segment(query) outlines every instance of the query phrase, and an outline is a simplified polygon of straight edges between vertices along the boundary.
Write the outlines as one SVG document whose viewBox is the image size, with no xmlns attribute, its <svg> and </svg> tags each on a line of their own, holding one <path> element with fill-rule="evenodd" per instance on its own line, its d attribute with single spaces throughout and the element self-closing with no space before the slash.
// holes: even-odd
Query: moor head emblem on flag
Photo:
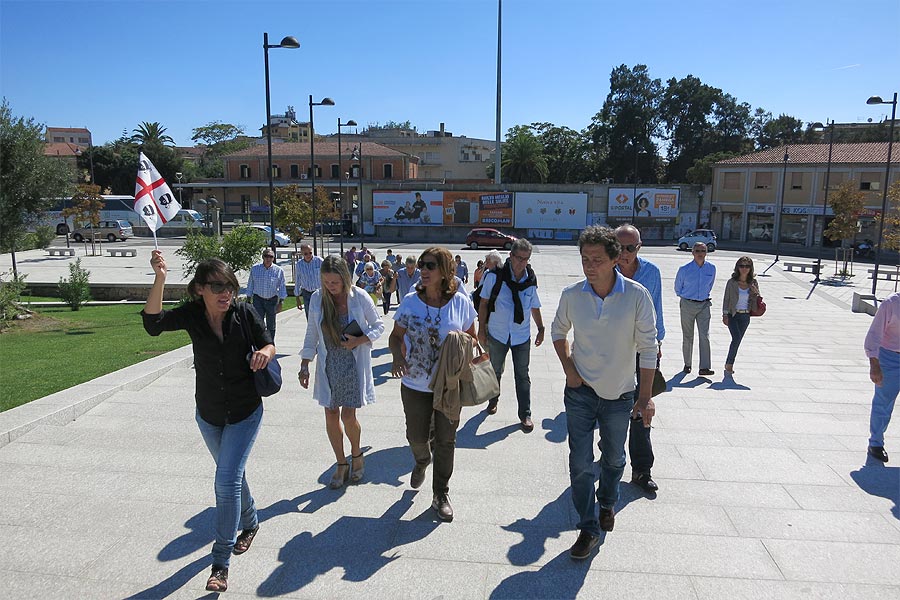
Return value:
<svg viewBox="0 0 900 600">
<path fill-rule="evenodd" d="M 173 218 L 181 207 L 175 198 L 170 188 L 152 163 L 142 152 L 139 158 L 139 167 L 136 180 L 134 209 L 144 220 L 154 233 L 164 224 Z"/>
</svg>

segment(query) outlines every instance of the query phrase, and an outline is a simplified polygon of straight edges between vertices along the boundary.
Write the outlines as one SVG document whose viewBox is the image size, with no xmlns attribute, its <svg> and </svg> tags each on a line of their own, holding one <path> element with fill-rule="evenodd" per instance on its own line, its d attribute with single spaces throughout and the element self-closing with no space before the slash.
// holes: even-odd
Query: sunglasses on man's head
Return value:
<svg viewBox="0 0 900 600">
<path fill-rule="evenodd" d="M 438 267 L 438 263 L 435 261 L 427 261 L 419 260 L 417 263 L 417 267 L 420 269 L 426 269 L 432 271 L 436 270 Z"/>
<path fill-rule="evenodd" d="M 226 291 L 231 292 L 235 291 L 231 283 L 215 281 L 212 281 L 205 284 L 209 289 L 209 290 L 215 294 L 220 294 Z"/>
</svg>

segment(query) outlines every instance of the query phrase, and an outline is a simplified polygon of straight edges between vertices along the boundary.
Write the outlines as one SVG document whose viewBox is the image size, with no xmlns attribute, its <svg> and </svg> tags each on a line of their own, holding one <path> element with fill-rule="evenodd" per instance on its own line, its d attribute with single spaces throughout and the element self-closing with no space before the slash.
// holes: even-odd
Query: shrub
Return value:
<svg viewBox="0 0 900 600">
<path fill-rule="evenodd" d="M 35 232 L 33 233 L 35 242 L 35 248 L 45 249 L 55 240 L 56 236 L 55 229 L 49 226 L 43 225 L 35 228 Z"/>
<path fill-rule="evenodd" d="M 261 250 L 266 244 L 265 233 L 248 225 L 241 225 L 235 227 L 220 239 L 217 235 L 210 236 L 199 233 L 188 232 L 185 244 L 174 253 L 184 258 L 183 268 L 186 274 L 191 275 L 196 269 L 198 263 L 211 258 L 219 258 L 229 265 L 233 271 L 247 270 L 259 260 Z"/>
<path fill-rule="evenodd" d="M 175 251 L 176 255 L 180 256 L 184 259 L 183 268 L 186 275 L 192 275 L 195 271 L 198 264 L 203 261 L 212 258 L 219 258 L 221 254 L 221 241 L 217 235 L 208 236 L 201 233 L 190 230 L 187 233 L 186 240 L 182 248 Z"/>
<path fill-rule="evenodd" d="M 3 276 L 0 274 L 0 330 L 6 327 L 10 321 L 20 314 L 25 312 L 19 303 L 19 300 L 26 287 L 24 274 L 4 281 Z"/>
<path fill-rule="evenodd" d="M 89 278 L 90 272 L 81 267 L 81 260 L 79 257 L 75 262 L 69 264 L 70 275 L 67 281 L 61 277 L 58 284 L 61 299 L 70 306 L 73 311 L 79 310 L 82 304 L 90 300 L 90 291 Z"/>
</svg>

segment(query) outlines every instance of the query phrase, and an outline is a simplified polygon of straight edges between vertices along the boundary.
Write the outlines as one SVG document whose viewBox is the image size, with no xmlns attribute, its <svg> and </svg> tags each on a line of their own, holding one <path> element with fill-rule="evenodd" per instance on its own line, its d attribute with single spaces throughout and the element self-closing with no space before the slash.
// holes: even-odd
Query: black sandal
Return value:
<svg viewBox="0 0 900 600">
<path fill-rule="evenodd" d="M 228 568 L 213 565 L 212 570 L 205 589 L 212 592 L 225 592 L 227 589 Z"/>
<path fill-rule="evenodd" d="M 239 555 L 249 550 L 255 536 L 259 530 L 259 525 L 254 528 L 242 531 L 242 533 L 237 536 L 236 541 L 234 545 L 233 552 L 234 555 Z"/>
</svg>

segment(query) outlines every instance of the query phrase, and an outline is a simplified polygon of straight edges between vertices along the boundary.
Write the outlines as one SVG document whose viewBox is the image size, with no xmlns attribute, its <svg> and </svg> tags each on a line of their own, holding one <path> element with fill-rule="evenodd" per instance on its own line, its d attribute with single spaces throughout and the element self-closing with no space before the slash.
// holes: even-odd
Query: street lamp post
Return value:
<svg viewBox="0 0 900 600">
<path fill-rule="evenodd" d="M 634 157 L 633 180 L 632 209 L 632 213 L 631 224 L 634 225 L 636 216 L 636 202 L 638 179 L 637 181 L 638 159 L 638 151 L 636 143 L 633 143 L 634 147 L 635 156 Z"/>
<path fill-rule="evenodd" d="M 783 158 L 783 170 L 781 188 L 778 202 L 776 203 L 774 219 L 775 217 L 773 235 L 775 239 L 775 250 L 776 254 L 775 261 L 779 261 L 780 248 L 781 226 L 781 215 L 783 207 L 786 182 L 786 171 L 788 162 L 790 158 L 788 150 L 786 146 Z"/>
<path fill-rule="evenodd" d="M 894 92 L 892 101 L 885 101 L 879 96 L 872 96 L 867 101 L 868 105 L 888 104 L 892 104 L 891 119 L 891 123 L 889 131 L 889 139 L 886 164 L 886 172 L 883 190 L 882 208 L 880 217 L 878 239 L 876 249 L 872 286 L 872 295 L 876 295 L 876 290 L 878 278 L 878 271 L 881 257 L 883 237 L 884 223 L 887 213 L 887 203 L 888 189 L 890 182 L 891 159 L 892 153 L 892 146 L 894 134 L 894 128 L 898 98 L 898 94 Z"/>
<path fill-rule="evenodd" d="M 352 119 L 342 124 L 340 116 L 337 121 L 338 158 L 338 178 L 339 200 L 340 244 L 341 256 L 345 255 L 344 254 L 343 223 L 344 215 L 344 208 L 342 192 L 342 182 L 341 178 L 342 168 L 342 160 L 341 131 L 342 127 L 357 126 L 357 123 Z"/>
<path fill-rule="evenodd" d="M 817 264 L 814 282 L 818 283 L 820 278 L 822 259 L 822 254 L 824 250 L 824 241 L 825 221 L 828 203 L 828 195 L 830 183 L 830 171 L 832 159 L 834 127 L 834 121 L 832 120 L 827 126 L 829 129 L 829 147 L 827 160 L 823 206 L 822 221 L 822 232 L 819 238 L 819 249 L 817 259 Z M 826 126 L 819 122 L 815 122 L 809 128 L 819 130 L 824 130 Z"/>
<path fill-rule="evenodd" d="M 360 248 L 364 248 L 364 236 L 362 200 L 363 192 L 363 172 L 362 149 L 362 140 L 360 140 L 358 148 L 355 148 L 351 157 L 359 161 L 358 174 L 358 214 L 359 226 Z"/>
<path fill-rule="evenodd" d="M 310 148 L 311 195 L 312 220 L 313 238 L 313 250 L 314 256 L 317 252 L 317 236 L 316 231 L 317 209 L 317 204 L 315 192 L 316 172 L 314 145 L 315 135 L 314 131 L 313 106 L 333 106 L 334 102 L 331 98 L 325 97 L 321 102 L 313 103 L 313 97 L 310 93 L 309 100 Z"/>
<path fill-rule="evenodd" d="M 701 222 L 702 210 L 703 201 L 705 193 L 702 188 L 697 192 L 698 202 L 697 219 L 696 228 L 701 228 L 702 226 Z"/>
<path fill-rule="evenodd" d="M 268 40 L 268 34 L 264 33 L 263 47 L 264 51 L 265 77 L 266 111 L 266 122 L 267 144 L 269 198 L 269 209 L 271 236 L 270 242 L 273 252 L 276 247 L 274 213 L 274 188 L 272 160 L 271 108 L 270 103 L 269 68 L 268 50 L 271 48 L 281 48 L 296 49 L 300 47 L 300 44 L 294 36 L 287 36 L 282 39 L 280 44 L 269 45 Z"/>
<path fill-rule="evenodd" d="M 182 194 L 182 189 L 181 185 L 183 176 L 183 172 L 176 172 L 175 175 L 178 183 L 179 205 L 183 207 Z"/>
</svg>

